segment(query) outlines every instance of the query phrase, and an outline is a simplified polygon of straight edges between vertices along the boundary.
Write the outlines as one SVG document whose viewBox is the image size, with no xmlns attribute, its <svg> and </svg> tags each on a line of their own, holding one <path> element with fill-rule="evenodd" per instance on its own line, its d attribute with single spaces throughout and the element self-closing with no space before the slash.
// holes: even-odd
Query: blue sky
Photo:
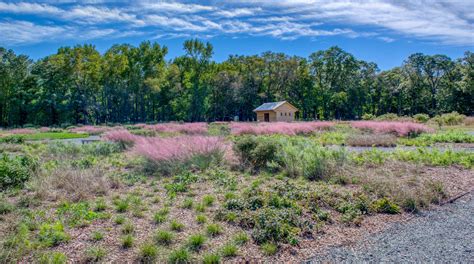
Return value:
<svg viewBox="0 0 474 264">
<path fill-rule="evenodd" d="M 167 46 L 169 50 L 168 59 L 182 54 L 182 43 L 185 39 L 196 38 L 211 42 L 214 46 L 214 60 L 223 61 L 231 54 L 258 54 L 268 50 L 306 57 L 312 52 L 337 45 L 361 59 L 376 62 L 382 70 L 399 66 L 408 55 L 417 52 L 428 54 L 445 54 L 453 58 L 461 57 L 466 50 L 474 51 L 474 1 L 459 0 L 445 1 L 416 1 L 374 0 L 370 1 L 340 0 L 333 1 L 311 0 L 272 0 L 154 1 L 141 0 L 133 1 L 86 0 L 82 1 L 59 0 L 55 1 L 0 1 L 0 45 L 36 59 L 55 52 L 60 46 L 90 43 L 95 45 L 102 53 L 115 43 L 137 44 L 144 40 L 151 40 Z"/>
</svg>

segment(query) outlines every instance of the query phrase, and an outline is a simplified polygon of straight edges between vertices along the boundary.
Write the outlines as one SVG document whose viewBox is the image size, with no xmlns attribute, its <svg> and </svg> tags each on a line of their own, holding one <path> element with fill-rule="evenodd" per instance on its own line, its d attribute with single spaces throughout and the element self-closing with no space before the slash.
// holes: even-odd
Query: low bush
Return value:
<svg viewBox="0 0 474 264">
<path fill-rule="evenodd" d="M 372 203 L 371 208 L 374 212 L 381 213 L 392 214 L 396 214 L 400 213 L 400 207 L 388 199 L 386 198 L 382 198 L 377 200 Z"/>
<path fill-rule="evenodd" d="M 34 160 L 26 156 L 12 156 L 4 154 L 0 158 L 0 190 L 4 190 L 11 187 L 21 187 L 25 182 L 29 180 L 31 173 L 34 168 L 36 164 Z"/>
<path fill-rule="evenodd" d="M 392 113 L 387 113 L 376 117 L 377 120 L 388 121 L 393 121 L 398 119 L 400 117 L 396 114 Z"/>
<path fill-rule="evenodd" d="M 362 120 L 373 120 L 377 117 L 375 115 L 368 113 L 366 113 L 362 115 Z"/>
<path fill-rule="evenodd" d="M 277 151 L 280 146 L 277 141 L 270 137 L 266 137 L 245 136 L 236 139 L 234 146 L 234 150 L 239 157 L 242 162 L 257 171 L 266 168 L 268 163 L 275 160 Z"/>
<path fill-rule="evenodd" d="M 51 247 L 56 246 L 62 243 L 66 242 L 71 238 L 65 233 L 63 224 L 59 222 L 55 222 L 57 223 L 49 224 L 45 224 L 41 225 L 39 229 L 38 238 L 42 245 L 46 247 Z"/>
<path fill-rule="evenodd" d="M 438 115 L 432 118 L 431 121 L 439 125 L 440 126 L 447 125 L 445 126 L 455 125 L 459 125 L 463 123 L 466 116 L 458 113 L 459 112 L 450 112 L 452 113 L 441 114 L 443 115 Z"/>
<path fill-rule="evenodd" d="M 425 114 L 417 114 L 413 116 L 413 118 L 416 122 L 421 123 L 426 123 L 428 122 L 430 118 L 429 115 Z"/>
<path fill-rule="evenodd" d="M 51 251 L 49 252 L 45 252 L 40 255 L 38 259 L 38 263 L 41 264 L 66 264 L 67 262 L 67 257 L 64 253 L 55 251 Z"/>
</svg>

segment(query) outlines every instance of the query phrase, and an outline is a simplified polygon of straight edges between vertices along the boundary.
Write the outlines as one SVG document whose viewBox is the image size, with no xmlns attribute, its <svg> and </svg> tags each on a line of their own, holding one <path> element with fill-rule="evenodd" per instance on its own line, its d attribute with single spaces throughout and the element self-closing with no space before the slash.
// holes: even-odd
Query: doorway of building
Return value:
<svg viewBox="0 0 474 264">
<path fill-rule="evenodd" d="M 264 120 L 265 122 L 269 122 L 270 121 L 269 118 L 269 113 L 264 113 Z"/>
</svg>

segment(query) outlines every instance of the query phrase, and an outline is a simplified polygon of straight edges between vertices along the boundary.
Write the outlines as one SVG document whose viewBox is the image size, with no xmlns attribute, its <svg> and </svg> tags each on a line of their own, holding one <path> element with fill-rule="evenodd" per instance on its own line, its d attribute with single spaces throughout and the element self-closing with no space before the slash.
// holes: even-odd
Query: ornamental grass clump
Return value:
<svg viewBox="0 0 474 264">
<path fill-rule="evenodd" d="M 108 131 L 110 131 L 114 129 L 109 127 L 96 126 L 92 126 L 89 125 L 85 126 L 76 127 L 69 129 L 70 132 L 77 133 L 86 133 L 92 135 L 98 135 Z"/>
<path fill-rule="evenodd" d="M 201 122 L 198 122 L 194 123 L 167 123 L 151 125 L 144 125 L 143 128 L 156 131 L 158 132 L 167 133 L 181 133 L 191 135 L 200 135 L 207 134 L 208 130 L 208 126 L 207 123 Z"/>
<path fill-rule="evenodd" d="M 256 135 L 262 135 L 281 134 L 288 135 L 309 134 L 313 133 L 317 131 L 326 130 L 331 127 L 335 125 L 333 122 L 296 122 L 292 123 L 286 122 L 275 122 L 271 123 L 230 123 L 231 133 L 234 135 L 241 135 L 245 134 Z"/>
<path fill-rule="evenodd" d="M 146 171 L 151 172 L 158 172 L 165 175 L 169 175 L 185 169 L 204 169 L 215 163 L 220 163 L 224 161 L 224 155 L 228 146 L 221 138 L 217 137 L 195 136 L 179 136 L 181 137 L 163 138 L 141 138 L 135 142 L 133 152 L 145 158 L 147 161 Z"/>
<path fill-rule="evenodd" d="M 370 132 L 377 133 L 394 134 L 398 136 L 414 136 L 418 135 L 422 133 L 428 133 L 433 132 L 433 129 L 425 125 L 417 123 L 409 122 L 402 122 L 380 121 L 356 121 L 351 123 L 351 126 L 358 129 L 372 131 Z"/>
<path fill-rule="evenodd" d="M 139 137 L 129 132 L 128 130 L 124 129 L 120 129 L 116 130 L 110 131 L 104 134 L 103 139 L 117 143 L 123 148 L 131 147 L 137 141 Z"/>
</svg>

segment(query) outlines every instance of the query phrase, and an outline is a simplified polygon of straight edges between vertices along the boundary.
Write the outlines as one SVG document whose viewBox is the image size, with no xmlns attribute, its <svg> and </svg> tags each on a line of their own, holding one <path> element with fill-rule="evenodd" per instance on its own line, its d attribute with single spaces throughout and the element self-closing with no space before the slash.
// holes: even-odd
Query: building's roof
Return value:
<svg viewBox="0 0 474 264">
<path fill-rule="evenodd" d="M 277 109 L 277 108 L 286 103 L 288 103 L 289 104 L 287 101 L 282 101 L 278 102 L 271 102 L 265 103 L 261 105 L 252 111 L 269 111 Z M 293 108 L 294 106 L 291 105 L 292 104 L 290 104 Z"/>
</svg>

